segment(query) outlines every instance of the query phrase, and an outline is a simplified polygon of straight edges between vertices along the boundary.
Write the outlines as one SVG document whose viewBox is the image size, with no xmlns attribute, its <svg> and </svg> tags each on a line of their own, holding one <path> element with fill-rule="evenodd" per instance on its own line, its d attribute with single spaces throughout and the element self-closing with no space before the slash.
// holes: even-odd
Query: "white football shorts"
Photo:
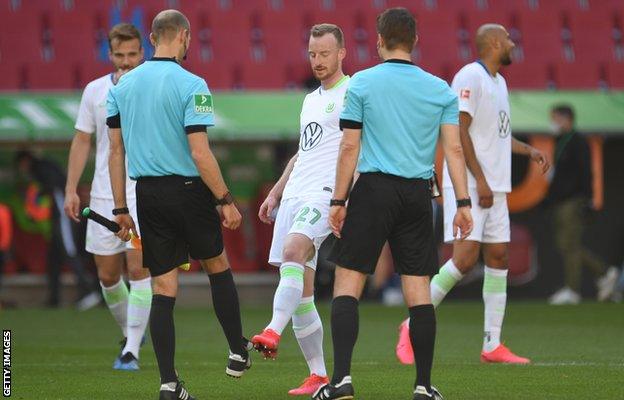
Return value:
<svg viewBox="0 0 624 400">
<path fill-rule="evenodd" d="M 473 229 L 469 237 L 464 240 L 474 241 L 482 243 L 506 243 L 510 242 L 510 224 L 509 213 L 507 203 L 507 194 L 503 192 L 493 192 L 493 206 L 487 209 L 482 208 L 478 205 L 479 197 L 476 188 L 469 188 L 469 195 L 472 201 L 472 205 L 471 212 L 473 220 Z M 453 242 L 453 221 L 456 211 L 456 200 L 454 192 L 452 188 L 445 188 L 444 193 L 444 239 L 446 243 Z"/>
<path fill-rule="evenodd" d="M 315 270 L 318 256 L 318 251 L 321 245 L 331 232 L 328 222 L 330 197 L 320 197 L 302 198 L 290 198 L 281 201 L 274 224 L 273 238 L 269 258 L 269 263 L 279 267 L 283 261 L 282 256 L 283 245 L 287 235 L 294 233 L 302 234 L 312 240 L 315 248 L 315 255 L 305 265 Z"/>
<path fill-rule="evenodd" d="M 103 226 L 89 219 L 87 223 L 86 238 L 86 243 L 85 248 L 87 252 L 97 255 L 104 256 L 118 254 L 135 248 L 130 241 L 124 242 L 118 238 L 113 233 Z M 105 199 L 92 197 L 90 203 L 89 208 L 107 218 L 113 220 L 115 219 L 111 211 L 115 208 L 113 199 Z M 128 208 L 138 231 L 139 229 L 136 208 L 136 201 L 133 199 L 128 199 Z"/>
</svg>

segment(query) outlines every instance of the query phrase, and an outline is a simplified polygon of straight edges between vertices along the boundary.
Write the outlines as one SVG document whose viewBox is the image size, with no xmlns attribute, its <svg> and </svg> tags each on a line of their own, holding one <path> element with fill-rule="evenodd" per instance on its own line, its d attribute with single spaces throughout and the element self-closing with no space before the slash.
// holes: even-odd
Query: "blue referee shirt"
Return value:
<svg viewBox="0 0 624 400">
<path fill-rule="evenodd" d="M 112 128 L 121 127 L 128 164 L 128 175 L 135 180 L 140 177 L 178 175 L 190 177 L 200 176 L 192 159 L 186 134 L 201 131 L 214 124 L 214 114 L 212 97 L 205 80 L 187 71 L 172 58 L 152 58 L 123 76 L 117 85 L 109 91 L 107 102 L 107 125 Z"/>
<path fill-rule="evenodd" d="M 360 173 L 379 172 L 409 178 L 430 178 L 441 124 L 459 124 L 458 98 L 445 81 L 421 69 L 410 62 L 401 60 L 389 60 L 381 64 L 357 73 L 351 78 L 345 101 L 345 107 L 341 115 L 341 128 L 362 128 L 362 140 L 358 169 Z"/>
</svg>

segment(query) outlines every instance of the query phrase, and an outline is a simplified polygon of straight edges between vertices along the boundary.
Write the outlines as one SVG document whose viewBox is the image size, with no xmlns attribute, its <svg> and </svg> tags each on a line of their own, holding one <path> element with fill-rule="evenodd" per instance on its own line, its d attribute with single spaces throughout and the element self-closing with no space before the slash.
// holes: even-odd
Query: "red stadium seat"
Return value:
<svg viewBox="0 0 624 400">
<path fill-rule="evenodd" d="M 612 62 L 608 67 L 607 72 L 608 70 L 608 83 L 610 87 L 620 89 L 624 89 L 624 63 L 618 63 Z"/>
<path fill-rule="evenodd" d="M 612 24 L 608 8 L 598 2 L 594 2 L 591 10 L 583 11 L 577 11 L 570 14 L 571 29 L 573 33 L 573 40 L 579 63 L 604 62 L 611 58 L 612 39 L 611 34 Z"/>
<path fill-rule="evenodd" d="M 548 67 L 541 63 L 525 62 L 521 64 L 513 64 L 502 69 L 501 73 L 505 78 L 509 87 L 513 88 L 532 89 L 544 89 L 547 87 L 548 79 Z"/>
<path fill-rule="evenodd" d="M 476 58 L 474 43 L 475 30 L 485 22 L 497 22 L 516 30 L 515 37 L 522 46 L 524 58 L 503 71 L 511 87 L 544 88 L 548 80 L 557 81 L 558 87 L 594 87 L 600 78 L 597 65 L 606 64 L 604 77 L 613 86 L 622 86 L 621 66 L 614 57 L 613 20 L 615 15 L 624 16 L 624 2 L 617 0 L 589 1 L 584 9 L 578 0 L 542 0 L 531 3 L 526 0 L 495 1 L 465 0 L 386 0 L 386 7 L 405 6 L 416 16 L 419 39 L 415 61 L 425 69 L 450 80 L 460 67 Z M 350 74 L 377 63 L 375 20 L 383 3 L 370 0 L 312 0 L 301 2 L 290 0 L 185 0 L 177 2 L 190 19 L 193 35 L 187 68 L 207 78 L 212 88 L 246 87 L 279 89 L 292 80 L 299 82 L 309 75 L 307 43 L 310 25 L 323 22 L 337 23 L 344 30 L 348 52 L 344 67 Z M 158 11 L 171 6 L 172 2 L 163 0 L 89 1 L 21 1 L 19 9 L 3 11 L 0 27 L 0 69 L 11 75 L 0 83 L 0 89 L 14 89 L 28 82 L 33 89 L 56 88 L 67 89 L 107 72 L 110 67 L 98 59 L 100 35 L 108 29 L 109 18 L 115 5 L 121 5 L 121 19 L 130 20 L 139 7 L 143 10 L 142 22 L 144 29 Z M 574 49 L 574 59 L 565 60 L 562 33 L 563 23 L 570 32 L 566 42 Z M 60 79 L 32 75 L 38 68 L 59 74 Z M 254 45 L 265 50 L 265 59 L 254 59 L 252 51 Z M 262 34 L 252 38 L 254 24 Z M 289 76 L 273 77 L 272 70 Z M 44 26 L 49 37 L 44 48 Z"/>
<path fill-rule="evenodd" d="M 27 70 L 27 81 L 31 89 L 53 90 L 74 89 L 80 89 L 80 84 L 76 80 L 76 65 L 71 66 L 66 63 L 60 62 L 47 63 L 41 62 L 28 63 Z"/>
<path fill-rule="evenodd" d="M 555 69 L 555 80 L 558 88 L 575 89 L 597 89 L 600 78 L 599 64 L 589 62 L 576 62 L 578 63 L 562 64 L 558 64 Z"/>
</svg>

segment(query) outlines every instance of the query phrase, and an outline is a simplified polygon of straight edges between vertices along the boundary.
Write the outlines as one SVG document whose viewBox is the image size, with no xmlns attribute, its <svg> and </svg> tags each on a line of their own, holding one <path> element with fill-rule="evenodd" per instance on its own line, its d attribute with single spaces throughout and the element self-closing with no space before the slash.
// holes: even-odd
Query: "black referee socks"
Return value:
<svg viewBox="0 0 624 400">
<path fill-rule="evenodd" d="M 430 393 L 431 389 L 431 372 L 433 359 L 436 330 L 436 320 L 434 308 L 432 304 L 413 306 L 409 308 L 410 321 L 409 325 L 410 335 L 410 340 L 414 351 L 416 368 L 417 372 L 416 385 L 424 386 Z"/>
<path fill-rule="evenodd" d="M 230 268 L 222 272 L 208 275 L 210 280 L 212 297 L 215 313 L 221 325 L 229 345 L 231 352 L 239 355 L 247 359 L 248 353 L 243 344 L 242 325 L 241 321 L 239 301 L 237 291 Z"/>
<path fill-rule="evenodd" d="M 152 296 L 152 304 L 150 316 L 150 332 L 154 349 L 160 372 L 161 384 L 172 382 L 177 382 L 177 377 L 174 366 L 175 344 L 175 333 L 173 313 L 176 298 L 156 294 Z"/>
<path fill-rule="evenodd" d="M 331 384 L 337 384 L 346 376 L 350 375 L 350 371 L 353 349 L 357 339 L 359 326 L 358 301 L 355 297 L 349 296 L 340 296 L 333 299 L 331 313 L 331 320 L 332 336 L 334 351 L 334 369 Z"/>
</svg>

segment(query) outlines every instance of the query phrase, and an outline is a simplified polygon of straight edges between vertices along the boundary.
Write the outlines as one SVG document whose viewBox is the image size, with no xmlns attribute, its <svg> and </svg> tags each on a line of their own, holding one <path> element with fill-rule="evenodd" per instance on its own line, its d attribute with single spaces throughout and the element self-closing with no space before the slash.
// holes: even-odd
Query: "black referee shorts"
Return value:
<svg viewBox="0 0 624 400">
<path fill-rule="evenodd" d="M 138 178 L 136 189 L 138 219 L 142 237 L 143 265 L 149 269 L 152 276 L 162 275 L 187 262 L 190 256 L 195 259 L 210 259 L 223 253 L 223 243 L 220 217 L 217 211 L 214 197 L 209 189 L 199 177 L 164 176 Z"/>
<path fill-rule="evenodd" d="M 383 246 L 388 240 L 391 250 L 396 272 L 403 275 L 432 276 L 438 272 L 437 249 L 434 236 L 431 197 L 428 181 L 423 179 L 409 179 L 381 173 L 362 173 L 356 183 L 350 195 L 345 222 L 341 234 L 342 238 L 336 241 L 328 259 L 342 267 L 368 274 L 373 274 Z"/>
</svg>

